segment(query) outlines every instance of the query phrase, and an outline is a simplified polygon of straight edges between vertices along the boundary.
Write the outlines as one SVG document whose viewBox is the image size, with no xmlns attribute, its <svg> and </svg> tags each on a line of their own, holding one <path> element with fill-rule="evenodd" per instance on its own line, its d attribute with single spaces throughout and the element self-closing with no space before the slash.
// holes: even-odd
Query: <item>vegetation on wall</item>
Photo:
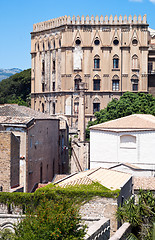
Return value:
<svg viewBox="0 0 155 240">
<path fill-rule="evenodd" d="M 155 197 L 150 191 L 146 191 L 140 190 L 135 204 L 135 198 L 131 198 L 123 204 L 123 206 L 118 208 L 117 215 L 118 221 L 119 219 L 122 223 L 125 222 L 130 222 L 131 224 L 133 233 L 141 240 L 152 240 L 153 226 L 154 221 L 155 223 Z"/>
<path fill-rule="evenodd" d="M 51 240 L 70 240 L 83 239 L 85 234 L 86 226 L 82 225 L 81 218 L 76 207 L 71 203 L 69 199 L 64 198 L 63 200 L 55 202 L 56 201 L 49 201 L 48 199 L 44 198 L 37 207 L 35 211 L 31 211 L 27 212 L 26 218 L 20 223 L 16 226 L 15 231 L 15 239 L 18 240 L 33 240 L 31 239 L 38 240 L 42 239 Z"/>
<path fill-rule="evenodd" d="M 155 98 L 151 94 L 147 94 L 139 92 L 136 94 L 137 93 L 126 92 L 121 96 L 119 100 L 113 99 L 112 100 L 107 106 L 107 107 L 95 113 L 95 115 L 96 119 L 94 121 L 90 121 L 88 124 L 86 131 L 86 138 L 89 139 L 89 133 L 90 135 L 89 127 L 94 125 L 119 118 L 133 114 L 150 114 L 155 115 Z"/>
<path fill-rule="evenodd" d="M 56 186 L 51 183 L 51 184 L 37 190 L 36 192 L 32 193 L 22 193 L 16 192 L 12 193 L 4 192 L 0 192 L 0 203 L 8 204 L 8 205 L 12 204 L 16 206 L 21 206 L 24 210 L 25 206 L 28 206 L 33 209 L 37 207 L 42 199 L 45 197 L 50 200 L 60 201 L 65 197 L 69 198 L 72 203 L 80 204 L 84 202 L 88 201 L 95 196 L 107 197 L 112 198 L 116 198 L 119 194 L 119 190 L 113 190 L 115 191 L 110 190 L 98 183 L 94 183 L 87 185 L 81 185 L 69 186 L 64 188 L 57 186 Z"/>
<path fill-rule="evenodd" d="M 119 190 L 112 191 L 98 183 L 94 183 L 87 185 L 79 185 L 63 187 L 56 186 L 52 183 L 40 189 L 33 193 L 25 193 L 13 192 L 15 193 L 1 192 L 0 195 L 0 202 L 12 207 L 15 206 L 19 206 L 25 211 L 26 209 L 26 218 L 20 223 L 15 227 L 15 234 L 12 234 L 10 240 L 14 239 L 17 240 L 30 240 L 32 239 L 37 240 L 41 239 L 58 240 L 70 240 L 83 239 L 85 234 L 86 226 L 82 224 L 82 222 L 79 213 L 79 206 L 90 200 L 95 196 L 115 198 L 119 195 Z M 4 237 L 5 235 L 3 232 L 2 234 Z"/>
<path fill-rule="evenodd" d="M 15 74 L 8 78 L 1 81 L 0 84 L 0 104 L 9 103 L 15 103 L 21 105 L 30 106 L 30 102 L 31 84 L 31 69 L 28 69 L 16 74 Z"/>
</svg>

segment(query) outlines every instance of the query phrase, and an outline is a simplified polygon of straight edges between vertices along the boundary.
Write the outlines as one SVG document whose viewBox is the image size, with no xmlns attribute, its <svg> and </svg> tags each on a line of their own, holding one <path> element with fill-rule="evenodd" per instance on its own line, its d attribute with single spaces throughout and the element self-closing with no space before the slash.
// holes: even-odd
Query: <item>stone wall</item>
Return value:
<svg viewBox="0 0 155 240">
<path fill-rule="evenodd" d="M 13 135 L 15 134 L 11 134 L 11 187 L 15 187 L 19 186 L 19 176 L 20 168 L 19 164 L 20 165 L 19 161 L 20 157 L 20 143 L 18 139 Z"/>
<path fill-rule="evenodd" d="M 111 240 L 119 240 L 117 239 L 122 240 L 126 240 L 128 235 L 131 233 L 131 225 L 128 223 L 124 223 L 116 232 L 110 239 Z"/>
<path fill-rule="evenodd" d="M 106 218 L 103 218 L 101 219 L 94 224 L 90 226 L 87 230 L 87 233 L 84 239 L 89 240 L 108 240 L 110 236 L 110 220 Z"/>
<path fill-rule="evenodd" d="M 109 198 L 101 197 L 103 198 L 97 197 L 94 198 L 87 203 L 82 206 L 80 210 L 80 212 L 82 216 L 82 218 L 96 218 L 100 219 L 104 217 L 110 219 L 110 235 L 112 236 L 117 230 L 117 222 L 115 214 L 117 210 L 117 199 Z"/>
<path fill-rule="evenodd" d="M 28 168 L 27 177 L 27 191 L 30 192 L 33 188 L 36 183 L 43 183 L 47 182 L 52 181 L 54 175 L 60 173 L 61 165 L 59 154 L 59 120 L 57 119 L 37 119 L 34 124 L 28 131 L 27 148 L 28 146 L 28 165 L 27 170 Z"/>
<path fill-rule="evenodd" d="M 0 231 L 6 228 L 9 229 L 14 232 L 14 224 L 16 224 L 22 220 L 20 219 L 22 219 L 26 216 L 22 215 L 6 214 L 0 214 Z"/>
<path fill-rule="evenodd" d="M 140 14 L 137 19 L 137 17 L 138 16 L 134 15 L 133 20 L 131 14 L 128 18 L 126 15 L 124 17 L 115 15 L 114 18 L 112 15 L 108 18 L 107 14 L 104 18 L 101 14 L 100 18 L 97 14 L 97 16 L 91 16 L 87 15 L 86 17 L 82 16 L 83 17 L 77 16 L 78 17 L 73 16 L 72 18 L 69 16 L 65 16 L 53 19 L 35 24 L 33 26 L 33 32 L 41 31 L 53 28 L 59 27 L 65 25 L 81 25 L 85 24 L 90 25 L 96 25 L 119 24 L 139 24 L 144 23 L 142 24 L 147 24 L 146 15 L 143 16 L 143 18 Z"/>
<path fill-rule="evenodd" d="M 2 186 L 2 191 L 10 191 L 10 188 L 18 185 L 19 183 L 19 142 L 17 138 L 10 132 L 0 132 L 0 186 Z"/>
<path fill-rule="evenodd" d="M 88 169 L 89 169 L 89 143 L 87 142 L 81 142 L 75 139 L 74 139 L 72 143 L 72 148 L 71 165 L 70 163 L 71 169 L 71 173 L 82 171 Z"/>
</svg>

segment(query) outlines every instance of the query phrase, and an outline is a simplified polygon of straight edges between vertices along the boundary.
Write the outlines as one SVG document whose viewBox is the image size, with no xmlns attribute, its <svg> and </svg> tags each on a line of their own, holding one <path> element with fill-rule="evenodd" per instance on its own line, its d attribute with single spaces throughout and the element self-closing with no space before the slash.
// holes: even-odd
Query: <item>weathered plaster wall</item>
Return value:
<svg viewBox="0 0 155 240">
<path fill-rule="evenodd" d="M 100 219 L 104 217 L 110 219 L 110 234 L 113 235 L 115 231 L 116 231 L 118 226 L 117 227 L 117 222 L 115 214 L 116 214 L 117 208 L 117 199 L 109 198 L 103 198 L 95 197 L 95 198 L 91 200 L 87 203 L 85 204 L 80 208 L 80 212 L 83 218 L 96 218 Z"/>
</svg>

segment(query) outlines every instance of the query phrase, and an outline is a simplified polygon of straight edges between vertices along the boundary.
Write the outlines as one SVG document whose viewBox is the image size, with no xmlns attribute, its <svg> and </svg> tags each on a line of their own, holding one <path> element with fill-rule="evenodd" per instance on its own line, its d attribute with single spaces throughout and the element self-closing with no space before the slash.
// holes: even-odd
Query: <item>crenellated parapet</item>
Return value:
<svg viewBox="0 0 155 240">
<path fill-rule="evenodd" d="M 132 18 L 131 14 L 128 18 L 126 15 L 123 18 L 120 14 L 119 18 L 116 14 L 113 18 L 112 14 L 109 18 L 107 15 L 104 17 L 101 15 L 99 18 L 98 14 L 95 18 L 93 15 L 90 17 L 87 15 L 85 18 L 82 14 L 81 18 L 80 16 L 75 17 L 74 15 L 72 18 L 69 16 L 65 16 L 53 19 L 43 22 L 37 23 L 33 25 L 33 32 L 36 32 L 50 29 L 55 28 L 66 25 L 114 25 L 135 24 L 147 24 L 147 22 L 146 13 L 143 17 L 140 15 L 137 17 L 135 14 Z"/>
</svg>

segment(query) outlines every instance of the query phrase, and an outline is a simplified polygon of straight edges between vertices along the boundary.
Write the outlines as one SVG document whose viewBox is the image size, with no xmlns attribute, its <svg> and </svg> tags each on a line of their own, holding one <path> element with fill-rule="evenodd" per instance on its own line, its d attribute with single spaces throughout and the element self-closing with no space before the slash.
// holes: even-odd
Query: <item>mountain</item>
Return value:
<svg viewBox="0 0 155 240">
<path fill-rule="evenodd" d="M 10 69 L 0 69 L 0 81 L 9 77 L 17 73 L 20 73 L 22 70 L 18 68 L 14 68 Z"/>
</svg>

